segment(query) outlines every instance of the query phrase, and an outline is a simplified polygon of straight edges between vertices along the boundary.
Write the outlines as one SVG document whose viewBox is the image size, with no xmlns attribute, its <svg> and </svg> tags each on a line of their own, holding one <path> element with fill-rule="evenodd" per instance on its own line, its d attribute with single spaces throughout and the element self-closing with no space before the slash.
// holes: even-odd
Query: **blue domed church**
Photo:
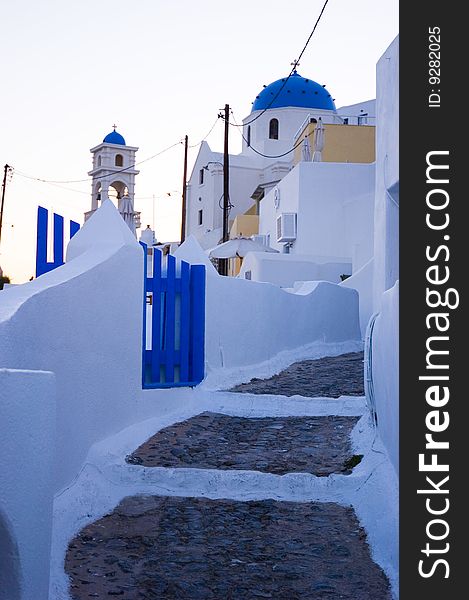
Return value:
<svg viewBox="0 0 469 600">
<path fill-rule="evenodd" d="M 333 99 L 326 87 L 310 79 L 303 77 L 295 70 L 290 76 L 277 80 L 263 88 L 253 101 L 252 110 L 249 116 L 244 119 L 243 138 L 243 152 L 249 152 L 250 147 L 253 153 L 257 150 L 267 155 L 278 155 L 289 150 L 292 146 L 295 135 L 307 118 L 314 119 L 321 117 L 322 121 L 326 123 L 340 122 Z"/>
<path fill-rule="evenodd" d="M 331 93 L 324 85 L 302 75 L 295 69 L 289 75 L 264 86 L 253 99 L 251 113 L 243 119 L 241 153 L 230 156 L 230 225 L 237 216 L 244 217 L 237 220 L 248 224 L 249 216 L 259 215 L 259 202 L 271 190 L 293 169 L 295 156 L 294 145 L 307 125 L 320 122 L 325 125 L 356 124 L 358 117 L 348 116 L 363 114 L 365 106 L 367 111 L 374 110 L 374 101 L 351 106 L 337 110 Z M 222 235 L 222 212 L 219 199 L 223 197 L 223 153 L 211 151 L 208 143 L 203 141 L 188 184 L 187 195 L 186 235 L 194 234 L 203 248 L 207 249 L 218 245 Z M 233 235 L 251 235 L 255 232 L 247 224 L 233 231 Z"/>
</svg>

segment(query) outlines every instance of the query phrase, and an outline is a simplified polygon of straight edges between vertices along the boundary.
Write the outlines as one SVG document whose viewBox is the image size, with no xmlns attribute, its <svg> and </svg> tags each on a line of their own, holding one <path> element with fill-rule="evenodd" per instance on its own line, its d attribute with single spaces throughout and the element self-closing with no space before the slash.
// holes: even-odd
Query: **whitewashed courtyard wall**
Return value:
<svg viewBox="0 0 469 600">
<path fill-rule="evenodd" d="M 55 376 L 47 372 L 0 369 L 0 600 L 36 600 L 48 598 L 53 495 L 54 491 L 53 470 L 55 458 Z"/>
<path fill-rule="evenodd" d="M 399 318 L 398 314 L 399 292 L 398 278 L 399 274 L 399 78 L 399 38 L 397 37 L 386 50 L 377 65 L 377 146 L 376 179 L 373 312 L 379 313 L 374 329 L 372 344 L 372 363 L 374 387 L 374 397 L 370 400 L 377 406 L 378 416 L 378 430 L 397 471 L 398 468 L 399 420 L 399 373 L 398 369 L 399 345 Z"/>
<path fill-rule="evenodd" d="M 110 201 L 104 204 L 70 242 L 68 250 L 69 263 L 27 284 L 3 291 L 0 300 L 0 365 L 14 369 L 46 370 L 55 373 L 57 385 L 57 457 L 54 489 L 59 490 L 73 478 L 84 461 L 91 445 L 124 427 L 135 418 L 136 403 L 141 390 L 142 306 L 143 261 L 142 250 Z"/>
</svg>

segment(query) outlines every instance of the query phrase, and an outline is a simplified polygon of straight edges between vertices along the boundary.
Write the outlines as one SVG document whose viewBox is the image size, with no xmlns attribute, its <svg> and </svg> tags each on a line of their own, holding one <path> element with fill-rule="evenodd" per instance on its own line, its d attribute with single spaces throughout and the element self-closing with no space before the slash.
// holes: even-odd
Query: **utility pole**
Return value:
<svg viewBox="0 0 469 600">
<path fill-rule="evenodd" d="M 229 194 L 229 144 L 228 146 L 229 138 L 229 105 L 225 103 L 224 114 L 224 149 L 223 172 L 223 235 L 222 239 L 225 243 L 229 238 L 229 207 L 230 203 Z M 222 275 L 228 275 L 228 259 L 220 259 L 219 273 Z"/>
<path fill-rule="evenodd" d="M 6 183 L 7 175 L 9 171 L 11 168 L 8 164 L 4 164 L 4 171 L 2 187 L 2 194 L 0 208 L 0 242 L 1 240 L 2 225 L 3 217 L 4 203 L 6 187 Z"/>
<path fill-rule="evenodd" d="M 185 239 L 186 233 L 186 220 L 187 198 L 187 169 L 188 147 L 188 137 L 189 136 L 185 135 L 184 142 L 184 159 L 183 176 L 182 199 L 182 211 L 181 234 L 181 243 L 183 243 Z"/>
</svg>

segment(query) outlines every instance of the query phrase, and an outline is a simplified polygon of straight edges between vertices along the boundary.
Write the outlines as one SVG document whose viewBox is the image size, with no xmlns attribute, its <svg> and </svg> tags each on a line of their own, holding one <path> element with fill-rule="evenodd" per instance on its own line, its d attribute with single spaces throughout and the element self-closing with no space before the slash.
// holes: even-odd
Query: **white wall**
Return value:
<svg viewBox="0 0 469 600">
<path fill-rule="evenodd" d="M 85 458 L 90 446 L 135 420 L 136 404 L 141 385 L 143 251 L 111 202 L 107 200 L 70 242 L 65 265 L 29 283 L 2 292 L 0 308 L 0 364 L 10 368 L 45 370 L 55 372 L 57 383 L 57 451 L 60 458 L 56 467 L 55 489 L 60 489 L 74 477 Z"/>
<path fill-rule="evenodd" d="M 206 324 L 206 362 L 208 371 L 221 368 L 229 368 L 264 362 L 276 356 L 279 352 L 300 347 L 317 341 L 329 343 L 360 339 L 357 292 L 328 282 L 317 282 L 309 294 L 292 294 L 272 284 L 225 277 L 207 277 Z"/>
<path fill-rule="evenodd" d="M 204 243 L 203 238 L 208 232 L 222 227 L 223 212 L 220 204 L 223 192 L 223 164 L 208 164 L 209 162 L 223 163 L 223 154 L 211 150 L 207 142 L 202 143 L 189 180 L 187 206 L 186 235 L 194 235 L 206 248 L 211 247 Z M 262 164 L 259 158 L 250 158 L 240 155 L 230 155 L 230 198 L 232 206 L 229 217 L 231 221 L 237 214 L 242 214 L 251 207 L 254 202 L 251 196 L 260 181 Z M 204 184 L 199 184 L 199 171 L 207 164 L 209 170 L 204 170 Z M 202 226 L 198 224 L 198 211 L 203 210 L 203 219 Z M 220 234 L 213 245 L 217 244 L 221 236 Z"/>
<path fill-rule="evenodd" d="M 275 208 L 273 191 L 266 195 L 260 203 L 260 233 L 270 235 L 270 245 L 281 251 L 284 243 L 276 243 L 276 217 L 283 212 L 297 212 L 297 238 L 290 250 L 290 254 L 303 254 L 347 257 L 352 260 L 354 272 L 373 256 L 374 164 L 369 164 L 300 162 L 278 185 L 280 193 L 280 206 Z"/>
<path fill-rule="evenodd" d="M 268 282 L 283 287 L 292 287 L 295 282 L 300 280 L 315 281 L 321 280 L 336 283 L 341 282 L 340 275 L 351 273 L 352 266 L 350 261 L 336 257 L 318 257 L 306 255 L 290 254 L 278 254 L 262 252 L 250 252 L 244 259 L 239 274 L 239 278 L 246 278 L 246 272 L 250 272 L 252 281 Z"/>
<path fill-rule="evenodd" d="M 251 128 L 251 145 L 259 151 L 270 156 L 275 156 L 288 151 L 293 147 L 296 135 L 299 133 L 299 129 L 308 117 L 321 118 L 324 123 L 333 123 L 338 121 L 334 111 L 310 108 L 292 107 L 284 107 L 282 108 L 272 108 L 263 112 L 259 110 L 253 112 L 243 120 L 244 125 L 243 130 L 243 135 L 247 140 L 247 124 L 252 121 Z M 269 139 L 269 125 L 272 118 L 277 118 L 279 122 L 279 137 L 277 140 Z M 242 153 L 253 157 L 258 156 L 252 149 L 252 147 L 248 147 L 245 140 L 243 139 Z M 285 156 L 284 160 L 293 160 L 293 152 Z"/>
<path fill-rule="evenodd" d="M 392 288 L 383 294 L 381 305 L 381 311 L 375 322 L 372 340 L 372 371 L 375 402 L 380 436 L 387 449 L 390 458 L 398 474 L 399 472 L 399 324 L 399 281 Z"/>
<path fill-rule="evenodd" d="M 359 294 L 359 302 L 360 324 L 362 337 L 364 339 L 368 323 L 373 313 L 373 259 L 371 259 L 350 277 L 339 284 L 344 287 L 356 289 Z"/>
<path fill-rule="evenodd" d="M 47 372 L 0 369 L 0 600 L 42 600 L 48 598 L 51 535 L 52 529 L 53 469 L 55 458 L 55 379 L 53 374 Z"/>
<path fill-rule="evenodd" d="M 378 411 L 378 430 L 387 448 L 394 466 L 398 470 L 399 363 L 399 320 L 398 313 L 399 291 L 399 141 L 399 38 L 397 37 L 382 56 L 377 66 L 377 127 L 376 192 L 374 223 L 375 228 L 373 290 L 373 312 L 379 312 L 374 329 L 372 352 L 372 375 L 374 383 L 374 399 L 368 399 L 375 403 Z"/>
<path fill-rule="evenodd" d="M 393 286 L 399 276 L 399 114 L 399 38 L 397 37 L 387 49 L 377 64 L 377 102 L 376 167 L 375 226 L 374 263 L 374 309 L 379 310 L 382 293 Z"/>
</svg>

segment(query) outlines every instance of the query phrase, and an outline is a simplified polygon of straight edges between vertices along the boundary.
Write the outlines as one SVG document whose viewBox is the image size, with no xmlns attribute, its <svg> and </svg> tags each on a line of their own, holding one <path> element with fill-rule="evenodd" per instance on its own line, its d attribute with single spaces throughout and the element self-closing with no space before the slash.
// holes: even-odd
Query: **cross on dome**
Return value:
<svg viewBox="0 0 469 600">
<path fill-rule="evenodd" d="M 297 68 L 300 64 L 300 62 L 298 60 L 294 59 L 294 61 L 289 64 L 293 67 L 294 72 L 296 72 Z"/>
</svg>

